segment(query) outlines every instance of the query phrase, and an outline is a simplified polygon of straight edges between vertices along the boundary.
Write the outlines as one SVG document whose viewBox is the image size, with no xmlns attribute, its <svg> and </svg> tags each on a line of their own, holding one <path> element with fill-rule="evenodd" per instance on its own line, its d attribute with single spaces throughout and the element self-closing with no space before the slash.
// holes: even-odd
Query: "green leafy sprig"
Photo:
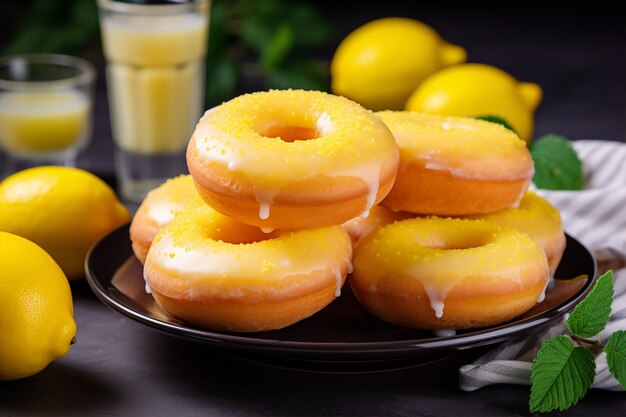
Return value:
<svg viewBox="0 0 626 417">
<path fill-rule="evenodd" d="M 565 137 L 553 134 L 547 134 L 533 141 L 530 145 L 530 150 L 535 166 L 535 173 L 532 181 L 539 189 L 558 190 L 581 190 L 584 186 L 584 182 L 583 165 L 569 141 Z"/>
<path fill-rule="evenodd" d="M 603 350 L 600 340 L 589 340 L 604 329 L 609 319 L 614 292 L 612 271 L 608 271 L 600 277 L 588 295 L 580 302 L 567 319 L 566 326 L 571 336 L 555 336 L 543 342 L 532 364 L 531 385 L 531 392 L 529 404 L 530 412 L 549 412 L 557 409 L 562 411 L 576 404 L 586 393 L 593 383 L 595 376 L 595 353 L 599 353 L 601 348 L 606 354 L 609 371 L 626 390 L 626 331 L 620 330 L 612 334 Z"/>
</svg>

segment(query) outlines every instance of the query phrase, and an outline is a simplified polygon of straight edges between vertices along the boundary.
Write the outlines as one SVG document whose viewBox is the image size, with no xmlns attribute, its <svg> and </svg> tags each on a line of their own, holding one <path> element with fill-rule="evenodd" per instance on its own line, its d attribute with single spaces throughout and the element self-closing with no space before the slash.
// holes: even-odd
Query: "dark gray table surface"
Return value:
<svg viewBox="0 0 626 417">
<path fill-rule="evenodd" d="M 470 394 L 457 389 L 457 367 L 471 360 L 473 353 L 469 352 L 432 365 L 407 371 L 365 375 L 319 375 L 271 368 L 201 345 L 160 334 L 108 309 L 93 295 L 84 281 L 72 285 L 78 330 L 77 343 L 67 356 L 55 362 L 38 375 L 22 381 L 0 384 L 0 416 L 197 416 L 201 415 L 242 416 L 274 415 L 279 416 L 438 416 L 522 416 L 527 415 L 529 387 L 504 385 L 488 387 Z M 433 7 L 408 11 L 393 2 L 386 15 L 410 15 L 431 23 L 450 40 L 465 45 L 474 62 L 487 62 L 505 68 L 522 80 L 539 82 L 544 88 L 544 100 L 537 114 L 537 133 L 563 133 L 574 139 L 589 138 L 625 140 L 626 74 L 623 18 L 615 17 L 615 10 L 591 6 L 560 15 L 555 7 L 541 14 L 530 6 L 499 13 L 495 26 L 490 23 L 496 12 L 488 7 L 464 8 L 463 13 L 447 14 Z M 104 82 L 101 75 L 97 99 L 94 138 L 90 146 L 79 158 L 79 165 L 112 181 L 113 154 Z M 558 415 L 571 416 L 617 416 L 626 413 L 625 394 L 591 390 L 578 406 Z M 342 17 L 338 39 L 352 28 L 372 18 L 374 12 L 365 5 Z"/>
</svg>

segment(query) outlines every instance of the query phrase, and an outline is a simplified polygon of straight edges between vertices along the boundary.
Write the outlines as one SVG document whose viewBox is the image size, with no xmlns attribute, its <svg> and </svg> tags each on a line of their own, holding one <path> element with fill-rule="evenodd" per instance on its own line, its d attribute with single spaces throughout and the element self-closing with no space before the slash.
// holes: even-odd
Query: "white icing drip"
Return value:
<svg viewBox="0 0 626 417">
<path fill-rule="evenodd" d="M 452 329 L 437 329 L 432 331 L 435 336 L 442 337 L 448 337 L 455 336 L 456 334 L 456 330 Z"/>
<path fill-rule="evenodd" d="M 339 266 L 334 270 L 334 274 L 336 279 L 336 283 L 335 296 L 338 297 L 341 295 L 342 279 L 341 267 Z"/>
<path fill-rule="evenodd" d="M 265 220 L 269 218 L 270 212 L 270 207 L 276 194 L 278 193 L 279 189 L 269 189 L 271 190 L 255 189 L 255 198 L 259 205 L 259 219 Z"/>
<path fill-rule="evenodd" d="M 261 231 L 266 234 L 272 233 L 275 229 L 271 228 L 269 228 L 261 227 Z M 268 209 L 269 211 L 269 208 Z"/>
<path fill-rule="evenodd" d="M 537 303 L 540 303 L 544 301 L 545 299 L 545 295 L 546 293 L 545 288 L 538 297 L 537 299 Z"/>
<path fill-rule="evenodd" d="M 552 277 L 548 277 L 546 284 L 537 299 L 537 303 L 540 303 L 544 301 L 545 299 L 547 289 L 553 285 L 553 281 L 554 281 Z"/>
<path fill-rule="evenodd" d="M 382 163 L 373 160 L 368 163 L 350 168 L 344 168 L 337 172 L 337 176 L 355 177 L 360 179 L 368 186 L 368 192 L 366 198 L 366 203 L 363 211 L 359 217 L 364 218 L 368 217 L 370 209 L 372 208 L 376 200 L 379 188 L 380 174 Z"/>
<path fill-rule="evenodd" d="M 430 285 L 426 282 L 422 282 L 423 287 L 426 294 L 428 296 L 431 307 L 435 313 L 436 318 L 442 318 L 443 316 L 445 306 L 444 301 L 448 291 L 448 289 L 442 290 Z"/>
<path fill-rule="evenodd" d="M 348 274 L 352 274 L 354 270 L 353 263 L 350 261 L 348 261 Z"/>
<path fill-rule="evenodd" d="M 269 203 L 259 202 L 259 218 L 263 220 L 265 220 L 270 217 L 269 216 L 270 210 L 270 205 Z"/>
<path fill-rule="evenodd" d="M 158 227 L 164 226 L 169 223 L 174 219 L 176 212 L 180 211 L 181 205 L 171 202 L 163 201 L 149 205 L 147 216 L 156 223 Z"/>
<path fill-rule="evenodd" d="M 367 182 L 368 188 L 368 194 L 366 200 L 366 208 L 360 216 L 361 218 L 365 218 L 369 216 L 370 209 L 372 208 L 375 202 L 379 188 L 380 184 L 380 167 L 378 170 L 374 170 L 374 174 L 377 174 L 369 177 Z"/>
<path fill-rule="evenodd" d="M 143 276 L 145 283 L 145 292 L 149 294 L 151 294 L 152 293 L 151 288 L 148 283 L 146 275 L 146 270 L 144 267 L 143 272 Z"/>
</svg>

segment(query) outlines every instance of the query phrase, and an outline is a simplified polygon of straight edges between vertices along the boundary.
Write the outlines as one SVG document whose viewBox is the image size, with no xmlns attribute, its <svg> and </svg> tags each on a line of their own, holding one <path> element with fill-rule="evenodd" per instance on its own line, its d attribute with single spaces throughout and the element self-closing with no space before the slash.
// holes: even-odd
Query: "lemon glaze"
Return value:
<svg viewBox="0 0 626 417">
<path fill-rule="evenodd" d="M 509 181 L 531 177 L 534 172 L 534 165 L 525 143 L 514 133 L 500 125 L 476 119 L 458 117 L 433 115 L 407 111 L 383 111 L 377 113 L 392 131 L 400 148 L 400 171 L 410 161 L 416 160 L 427 169 L 445 171 L 456 177 L 467 179 Z"/>
<path fill-rule="evenodd" d="M 361 216 L 367 216 L 376 199 L 384 156 L 393 155 L 397 161 L 399 153 L 395 140 L 382 121 L 356 103 L 344 98 L 320 92 L 296 90 L 276 90 L 240 96 L 205 113 L 194 132 L 195 149 L 203 164 L 220 163 L 232 172 L 240 172 L 253 183 L 255 198 L 259 205 L 259 219 L 268 219 L 274 198 L 284 186 L 318 175 L 333 177 L 352 177 L 360 179 L 367 186 L 368 192 Z"/>
<path fill-rule="evenodd" d="M 338 226 L 269 235 L 257 228 L 226 217 L 207 206 L 180 215 L 169 224 L 160 230 L 150 249 L 146 263 L 174 278 L 168 283 L 151 281 L 150 275 L 145 277 L 150 287 L 163 294 L 169 295 L 167 285 L 181 286 L 187 297 L 197 299 L 207 295 L 228 298 L 245 297 L 248 292 L 277 296 L 319 285 L 315 280 L 293 279 L 297 276 L 304 276 L 315 271 L 327 271 L 335 281 L 335 295 L 339 296 L 351 254 L 351 248 L 348 235 Z"/>
<path fill-rule="evenodd" d="M 180 176 L 170 179 L 158 187 L 148 193 L 142 204 L 145 208 L 147 217 L 158 226 L 161 227 L 171 222 L 178 213 L 184 210 L 203 206 L 205 204 L 196 191 L 193 181 L 190 175 L 180 175 Z"/>
<path fill-rule="evenodd" d="M 491 278 L 506 277 L 522 289 L 524 284 L 520 276 L 521 267 L 533 266 L 533 259 L 541 259 L 547 272 L 547 261 L 539 246 L 526 235 L 512 228 L 481 220 L 474 220 L 431 218 L 420 218 L 399 221 L 382 227 L 362 240 L 357 246 L 353 260 L 357 286 L 372 293 L 382 292 L 396 296 L 408 298 L 409 294 L 403 293 L 396 279 L 402 277 L 420 282 L 437 318 L 444 317 L 446 296 L 454 287 L 469 277 L 486 277 Z M 544 286 L 536 302 L 542 301 L 549 280 L 547 278 Z M 497 292 L 498 287 L 489 290 Z"/>
</svg>

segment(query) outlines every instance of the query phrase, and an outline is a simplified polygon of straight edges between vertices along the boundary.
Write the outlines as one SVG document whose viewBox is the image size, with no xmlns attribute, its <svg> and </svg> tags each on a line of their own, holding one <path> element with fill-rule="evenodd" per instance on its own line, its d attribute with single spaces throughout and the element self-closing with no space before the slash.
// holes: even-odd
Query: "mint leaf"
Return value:
<svg viewBox="0 0 626 417">
<path fill-rule="evenodd" d="M 599 278 L 594 286 L 587 296 L 576 307 L 572 312 L 566 322 L 567 329 L 574 335 L 584 338 L 595 336 L 606 326 L 611 312 L 611 306 L 614 294 L 613 277 L 613 271 L 609 270 Z"/>
<path fill-rule="evenodd" d="M 587 348 L 575 347 L 569 338 L 565 336 L 556 336 L 548 340 L 544 341 L 535 358 L 532 365 L 531 381 L 530 412 L 548 412 L 556 409 L 563 410 L 577 403 L 591 386 L 595 376 L 595 363 L 593 354 Z"/>
<path fill-rule="evenodd" d="M 503 118 L 495 115 L 479 115 L 481 116 L 476 116 L 474 117 L 475 119 L 487 121 L 493 123 L 499 124 L 503 126 L 513 132 L 517 134 L 517 133 L 513 127 Z"/>
<path fill-rule="evenodd" d="M 607 344 L 604 349 L 606 353 L 608 366 L 611 373 L 626 391 L 626 331 L 620 330 L 612 334 Z"/>
<path fill-rule="evenodd" d="M 565 137 L 552 134 L 548 134 L 534 141 L 530 146 L 530 151 L 535 164 L 535 173 L 533 178 L 533 182 L 539 189 L 560 190 L 579 190 L 583 188 L 584 184 L 583 166 L 575 151 L 569 142 Z"/>
</svg>

